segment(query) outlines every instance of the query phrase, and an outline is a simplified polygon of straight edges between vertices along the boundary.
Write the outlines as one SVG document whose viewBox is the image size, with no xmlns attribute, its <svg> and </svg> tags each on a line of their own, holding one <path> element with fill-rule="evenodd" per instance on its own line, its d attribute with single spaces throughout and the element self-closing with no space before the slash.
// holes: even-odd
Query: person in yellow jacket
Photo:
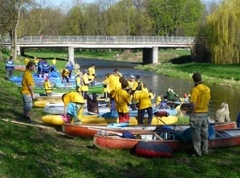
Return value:
<svg viewBox="0 0 240 178">
<path fill-rule="evenodd" d="M 129 107 L 128 107 L 130 103 L 130 95 L 127 90 L 128 86 L 128 81 L 123 80 L 121 84 L 121 88 L 116 89 L 111 92 L 110 94 L 112 99 L 114 99 L 115 103 L 115 106 L 118 113 L 119 119 L 119 123 L 125 122 L 129 122 L 130 117 L 129 112 Z"/>
<path fill-rule="evenodd" d="M 109 93 L 111 93 L 111 91 L 117 89 L 117 88 L 121 88 L 121 83 L 119 79 L 120 79 L 121 76 L 122 78 L 122 74 L 117 70 L 119 69 L 115 69 L 113 74 L 110 75 L 108 79 L 109 84 L 108 82 L 109 88 Z"/>
<path fill-rule="evenodd" d="M 76 76 L 75 79 L 76 88 L 76 92 L 79 92 L 80 94 L 81 90 L 81 83 L 82 73 L 79 71 Z"/>
<path fill-rule="evenodd" d="M 27 66 L 27 65 L 29 61 L 29 59 L 27 58 L 24 59 L 25 66 Z"/>
<path fill-rule="evenodd" d="M 53 58 L 51 62 L 53 63 L 51 64 L 55 66 L 56 64 L 56 58 Z"/>
<path fill-rule="evenodd" d="M 89 85 L 91 81 L 89 81 L 88 72 L 88 71 L 86 68 L 83 72 L 83 74 L 81 78 L 81 92 L 84 99 L 88 98 L 87 97 L 87 94 L 89 86 Z"/>
<path fill-rule="evenodd" d="M 83 106 L 85 102 L 81 94 L 77 92 L 73 91 L 71 92 L 69 92 L 64 94 L 63 93 L 62 100 L 64 104 L 64 116 L 66 116 L 70 117 L 70 120 L 72 120 L 74 124 L 81 124 L 81 119 L 83 111 Z"/>
<path fill-rule="evenodd" d="M 35 67 L 37 68 L 39 60 L 37 57 L 34 57 Z"/>
<path fill-rule="evenodd" d="M 96 77 L 95 68 L 95 64 L 92 64 L 88 69 L 88 76 L 90 81 L 91 79 L 91 85 L 94 85 L 95 77 Z"/>
<path fill-rule="evenodd" d="M 29 115 L 33 105 L 34 93 L 34 84 L 35 86 L 34 80 L 32 74 L 32 73 L 35 69 L 35 63 L 31 61 L 26 65 L 26 69 L 23 74 L 22 81 L 22 87 L 21 92 L 23 103 L 23 111 L 24 121 L 27 122 L 31 122 L 30 116 Z"/>
<path fill-rule="evenodd" d="M 63 69 L 62 74 L 61 72 L 62 77 L 62 81 L 63 83 L 65 79 L 68 84 L 69 82 L 69 73 L 70 73 L 68 69 Z"/>
<path fill-rule="evenodd" d="M 46 77 L 44 82 L 44 86 L 45 92 L 47 96 L 52 96 L 52 86 L 50 82 L 48 77 Z"/>
<path fill-rule="evenodd" d="M 134 92 L 133 97 L 133 101 L 135 102 L 138 109 L 138 124 L 143 124 L 144 117 L 145 113 L 145 111 L 147 111 L 148 117 L 148 124 L 150 125 L 152 123 L 153 113 L 152 104 L 150 99 L 149 96 L 148 92 L 146 92 L 143 90 L 138 90 Z"/>
<path fill-rule="evenodd" d="M 149 93 L 148 91 L 149 95 L 149 97 L 152 103 L 154 102 L 155 94 L 156 93 L 153 93 L 152 89 L 149 89 Z"/>
<path fill-rule="evenodd" d="M 160 103 L 161 103 L 162 99 L 161 95 L 158 95 L 156 98 L 156 106 L 154 107 L 159 107 Z"/>
</svg>

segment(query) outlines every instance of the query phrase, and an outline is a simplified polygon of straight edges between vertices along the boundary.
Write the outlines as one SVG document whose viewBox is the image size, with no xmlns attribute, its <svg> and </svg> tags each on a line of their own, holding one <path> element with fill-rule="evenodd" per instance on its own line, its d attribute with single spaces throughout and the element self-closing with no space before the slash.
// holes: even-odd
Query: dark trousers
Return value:
<svg viewBox="0 0 240 178">
<path fill-rule="evenodd" d="M 138 110 L 138 124 L 143 124 L 144 117 L 145 113 L 146 110 L 148 114 L 148 124 L 150 125 L 152 121 L 153 115 L 153 111 L 152 107 L 148 107 L 150 108 L 141 109 L 143 110 Z"/>
</svg>

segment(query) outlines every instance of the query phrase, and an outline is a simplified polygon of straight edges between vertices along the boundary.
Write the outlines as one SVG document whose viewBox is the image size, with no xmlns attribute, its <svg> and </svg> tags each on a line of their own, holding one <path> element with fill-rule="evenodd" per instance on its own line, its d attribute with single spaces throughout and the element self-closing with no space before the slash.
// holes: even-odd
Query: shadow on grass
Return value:
<svg viewBox="0 0 240 178">
<path fill-rule="evenodd" d="M 176 58 L 170 60 L 169 62 L 171 62 L 173 64 L 181 64 L 192 63 L 193 61 L 194 60 L 190 57 L 192 56 L 186 55 L 184 56 L 183 56 Z"/>
</svg>

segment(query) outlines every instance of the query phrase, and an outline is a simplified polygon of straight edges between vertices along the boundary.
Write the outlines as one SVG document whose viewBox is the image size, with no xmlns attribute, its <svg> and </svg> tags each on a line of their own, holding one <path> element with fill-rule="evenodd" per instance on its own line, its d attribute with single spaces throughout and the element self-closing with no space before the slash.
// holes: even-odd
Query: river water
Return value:
<svg viewBox="0 0 240 178">
<path fill-rule="evenodd" d="M 79 58 L 81 59 L 75 59 L 75 62 L 79 64 L 81 68 L 81 70 L 86 69 L 92 64 L 95 64 L 96 68 L 97 80 L 99 82 L 103 81 L 104 77 L 106 73 L 113 73 L 113 70 L 116 68 L 124 75 L 127 80 L 130 75 L 141 75 L 141 80 L 145 83 L 148 88 L 153 90 L 156 95 L 162 94 L 163 95 L 165 94 L 168 88 L 173 88 L 176 93 L 180 96 L 183 96 L 184 93 L 190 93 L 192 88 L 194 84 L 190 75 L 189 80 L 185 80 L 171 77 L 163 76 L 155 73 L 132 69 L 139 64 L 135 63 L 116 61 L 111 61 L 91 59 L 85 59 Z M 240 110 L 240 90 L 235 89 L 215 84 L 207 84 L 211 90 L 211 99 L 209 107 L 210 118 L 214 120 L 216 111 L 220 106 L 223 101 L 229 104 L 230 114 L 231 120 L 235 121 Z M 204 77 L 203 80 L 204 82 Z"/>
</svg>

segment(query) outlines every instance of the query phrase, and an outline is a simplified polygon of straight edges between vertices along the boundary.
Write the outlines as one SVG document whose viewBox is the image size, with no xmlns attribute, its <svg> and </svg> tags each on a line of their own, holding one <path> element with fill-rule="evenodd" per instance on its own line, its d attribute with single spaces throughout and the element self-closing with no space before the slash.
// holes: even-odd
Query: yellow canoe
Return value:
<svg viewBox="0 0 240 178">
<path fill-rule="evenodd" d="M 43 108 L 47 105 L 45 104 L 52 103 L 63 103 L 61 99 L 51 99 L 47 100 L 40 100 L 36 101 L 33 103 L 34 107 L 38 107 Z"/>
<path fill-rule="evenodd" d="M 103 125 L 107 125 L 111 123 L 118 123 L 118 118 L 106 118 L 100 117 L 97 115 L 83 115 L 81 120 L 82 124 L 92 124 Z M 165 125 L 175 124 L 178 120 L 179 119 L 175 116 L 161 117 L 162 118 L 156 117 L 154 116 L 153 120 L 152 121 L 152 125 Z M 61 115 L 46 115 L 41 118 L 42 122 L 45 123 L 55 125 L 63 125 L 64 123 L 64 121 Z M 136 117 L 131 117 L 129 123 L 129 125 L 138 125 L 138 123 Z M 144 123 L 145 124 L 147 124 L 147 118 L 145 118 Z"/>
</svg>

